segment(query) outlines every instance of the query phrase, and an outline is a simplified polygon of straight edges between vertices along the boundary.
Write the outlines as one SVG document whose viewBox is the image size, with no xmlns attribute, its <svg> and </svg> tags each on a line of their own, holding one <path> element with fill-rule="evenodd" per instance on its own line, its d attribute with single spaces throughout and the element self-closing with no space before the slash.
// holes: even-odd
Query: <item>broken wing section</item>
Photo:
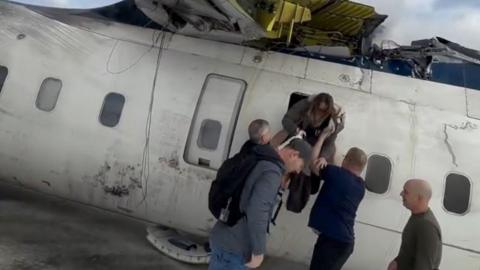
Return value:
<svg viewBox="0 0 480 270">
<path fill-rule="evenodd" d="M 352 53 L 360 53 L 362 43 L 388 16 L 376 14 L 373 7 L 345 0 L 209 0 L 134 0 L 137 7 L 148 17 L 166 29 L 182 34 L 235 43 L 242 43 L 265 49 L 288 47 L 292 48 L 310 46 L 344 46 L 349 48 Z"/>
</svg>

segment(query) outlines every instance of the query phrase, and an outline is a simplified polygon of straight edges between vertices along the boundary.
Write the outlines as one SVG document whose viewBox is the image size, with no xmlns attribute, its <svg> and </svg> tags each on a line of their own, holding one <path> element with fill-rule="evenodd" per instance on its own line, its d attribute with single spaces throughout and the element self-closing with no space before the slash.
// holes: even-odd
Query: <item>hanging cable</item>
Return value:
<svg viewBox="0 0 480 270">
<path fill-rule="evenodd" d="M 162 56 L 166 41 L 167 34 L 165 32 L 161 31 L 159 35 L 155 38 L 153 38 L 153 44 L 157 44 L 159 39 L 160 39 L 159 51 L 158 51 L 155 70 L 154 75 L 152 86 L 150 94 L 150 100 L 149 107 L 145 129 L 145 142 L 143 151 L 141 168 L 140 177 L 142 185 L 143 196 L 141 200 L 138 205 L 141 205 L 146 199 L 148 192 L 148 183 L 150 171 L 149 162 L 150 164 L 150 148 L 149 146 L 150 142 L 151 124 L 153 108 L 155 97 L 155 93 L 158 74 L 159 69 Z"/>
</svg>

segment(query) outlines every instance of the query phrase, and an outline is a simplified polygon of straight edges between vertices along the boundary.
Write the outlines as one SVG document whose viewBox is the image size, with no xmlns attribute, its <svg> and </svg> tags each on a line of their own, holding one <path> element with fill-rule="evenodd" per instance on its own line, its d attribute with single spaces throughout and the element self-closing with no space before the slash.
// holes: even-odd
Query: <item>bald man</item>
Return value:
<svg viewBox="0 0 480 270">
<path fill-rule="evenodd" d="M 411 216 L 406 225 L 402 234 L 402 242 L 398 256 L 389 264 L 388 270 L 430 270 L 439 269 L 442 253 L 442 237 L 440 227 L 434 215 L 428 206 L 432 195 L 431 187 L 427 181 L 418 179 L 410 179 L 405 184 L 403 190 L 400 194 L 403 200 L 403 205 L 411 211 Z"/>
</svg>

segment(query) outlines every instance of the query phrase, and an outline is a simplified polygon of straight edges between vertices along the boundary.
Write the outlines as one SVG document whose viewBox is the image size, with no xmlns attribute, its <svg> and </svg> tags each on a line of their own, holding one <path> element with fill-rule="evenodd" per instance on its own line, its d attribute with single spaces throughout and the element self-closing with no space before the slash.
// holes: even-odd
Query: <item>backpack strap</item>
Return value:
<svg viewBox="0 0 480 270">
<path fill-rule="evenodd" d="M 284 191 L 281 187 L 277 193 L 277 199 L 279 200 L 277 208 L 271 220 L 271 222 L 275 227 L 276 225 L 276 220 L 280 211 L 282 206 L 283 206 L 283 195 Z"/>
</svg>

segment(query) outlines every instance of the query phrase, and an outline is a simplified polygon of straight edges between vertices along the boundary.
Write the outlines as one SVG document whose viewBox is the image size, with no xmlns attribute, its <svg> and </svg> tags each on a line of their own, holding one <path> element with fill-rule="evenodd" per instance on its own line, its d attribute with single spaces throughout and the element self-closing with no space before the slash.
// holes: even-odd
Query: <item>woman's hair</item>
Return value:
<svg viewBox="0 0 480 270">
<path fill-rule="evenodd" d="M 319 114 L 323 114 L 329 116 L 333 118 L 335 121 L 337 117 L 337 113 L 335 107 L 333 98 L 330 94 L 326 93 L 321 93 L 317 95 L 316 95 L 310 103 L 310 105 L 307 111 L 306 116 L 312 123 L 313 121 L 316 117 L 315 116 Z M 319 108 L 322 103 L 326 104 L 327 106 L 325 110 L 321 111 Z"/>
</svg>

